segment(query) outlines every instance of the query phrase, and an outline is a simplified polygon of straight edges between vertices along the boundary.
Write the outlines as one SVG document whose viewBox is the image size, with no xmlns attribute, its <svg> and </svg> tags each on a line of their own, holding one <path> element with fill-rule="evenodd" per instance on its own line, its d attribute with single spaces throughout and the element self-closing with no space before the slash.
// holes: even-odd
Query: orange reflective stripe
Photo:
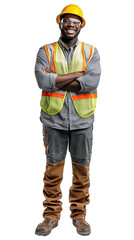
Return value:
<svg viewBox="0 0 134 240">
<path fill-rule="evenodd" d="M 93 49 L 94 49 L 92 45 L 90 47 L 90 54 L 87 62 L 89 62 L 93 54 Z"/>
<path fill-rule="evenodd" d="M 44 45 L 44 46 L 47 56 L 49 64 L 50 67 L 50 58 L 47 46 L 48 45 Z"/>
<path fill-rule="evenodd" d="M 72 96 L 72 99 L 75 100 L 83 99 L 90 98 L 97 98 L 97 93 L 93 94 L 85 94 Z"/>
<path fill-rule="evenodd" d="M 64 98 L 65 95 L 60 93 L 48 92 L 42 92 L 42 96 L 52 97 L 63 98 Z"/>
<path fill-rule="evenodd" d="M 84 51 L 84 42 L 82 42 L 82 50 L 83 62 L 83 67 L 82 71 L 85 71 L 86 65 Z"/>
<path fill-rule="evenodd" d="M 56 47 L 56 42 L 54 42 L 53 45 L 54 49 L 53 53 L 53 57 L 52 61 L 53 71 L 56 72 L 55 61 Z"/>
</svg>

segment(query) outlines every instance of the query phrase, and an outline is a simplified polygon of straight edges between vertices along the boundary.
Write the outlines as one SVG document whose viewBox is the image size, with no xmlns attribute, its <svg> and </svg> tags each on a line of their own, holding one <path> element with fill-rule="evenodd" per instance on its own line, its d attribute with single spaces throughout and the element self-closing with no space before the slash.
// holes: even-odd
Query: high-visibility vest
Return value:
<svg viewBox="0 0 134 240">
<path fill-rule="evenodd" d="M 51 59 L 50 60 L 50 55 L 49 46 L 51 45 L 46 45 L 44 46 L 48 59 L 49 64 L 50 66 L 54 71 L 55 73 L 60 75 L 75 72 L 85 71 L 86 66 L 87 64 L 91 59 L 93 55 L 94 47 L 88 44 L 89 48 L 89 57 L 87 63 L 85 60 L 84 47 L 84 43 L 80 41 L 75 50 L 72 58 L 71 65 L 69 71 L 68 70 L 67 62 L 63 53 L 57 41 L 53 45 L 54 50 L 53 51 L 53 55 Z M 85 118 L 93 114 L 94 110 L 95 112 L 97 97 L 97 91 L 96 89 L 87 93 L 70 92 L 76 112 L 78 113 L 80 117 Z M 50 115 L 54 115 L 59 113 L 63 106 L 67 91 L 59 90 L 57 90 L 53 92 L 45 92 L 45 88 L 42 92 L 41 102 L 40 103 L 41 107 L 46 113 Z"/>
</svg>

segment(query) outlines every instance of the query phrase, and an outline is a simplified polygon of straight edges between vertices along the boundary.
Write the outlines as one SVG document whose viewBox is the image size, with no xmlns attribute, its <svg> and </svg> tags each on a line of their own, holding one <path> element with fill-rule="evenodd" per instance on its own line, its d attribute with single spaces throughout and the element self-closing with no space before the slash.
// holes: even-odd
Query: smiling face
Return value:
<svg viewBox="0 0 134 240">
<path fill-rule="evenodd" d="M 60 25 L 61 34 L 61 38 L 63 38 L 67 40 L 72 40 L 76 38 L 76 40 L 79 33 L 80 33 L 81 27 L 81 19 L 77 16 L 71 14 L 67 14 L 69 15 L 65 15 L 61 20 Z"/>
</svg>

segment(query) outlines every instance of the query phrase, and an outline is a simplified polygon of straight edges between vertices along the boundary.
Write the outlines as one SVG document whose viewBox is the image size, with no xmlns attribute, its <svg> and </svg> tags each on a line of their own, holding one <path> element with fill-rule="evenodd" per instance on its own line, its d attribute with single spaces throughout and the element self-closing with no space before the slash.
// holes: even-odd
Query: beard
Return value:
<svg viewBox="0 0 134 240">
<path fill-rule="evenodd" d="M 75 32 L 77 33 L 72 36 L 67 34 L 66 33 L 63 28 L 59 29 L 61 30 L 61 34 L 62 38 L 69 41 L 69 40 L 73 40 L 73 39 L 77 38 L 78 34 L 79 36 L 80 30 Z"/>
</svg>

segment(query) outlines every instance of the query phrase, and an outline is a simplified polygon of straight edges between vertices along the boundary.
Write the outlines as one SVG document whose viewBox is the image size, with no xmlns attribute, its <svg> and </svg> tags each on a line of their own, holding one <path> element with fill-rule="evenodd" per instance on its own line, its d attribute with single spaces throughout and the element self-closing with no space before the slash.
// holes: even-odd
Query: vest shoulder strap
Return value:
<svg viewBox="0 0 134 240">
<path fill-rule="evenodd" d="M 84 47 L 84 51 L 86 60 L 86 64 L 92 59 L 94 52 L 94 47 L 95 46 L 91 45 L 85 43 Z"/>
<path fill-rule="evenodd" d="M 44 45 L 44 46 L 47 56 L 49 64 L 50 67 L 50 58 L 47 45 Z"/>
<path fill-rule="evenodd" d="M 56 49 L 56 42 L 50 44 L 44 45 L 44 48 L 46 52 L 48 60 L 49 65 L 51 68 L 50 54 L 48 53 L 52 51 L 53 52 L 52 61 L 52 67 L 55 72 L 54 56 Z"/>
</svg>

